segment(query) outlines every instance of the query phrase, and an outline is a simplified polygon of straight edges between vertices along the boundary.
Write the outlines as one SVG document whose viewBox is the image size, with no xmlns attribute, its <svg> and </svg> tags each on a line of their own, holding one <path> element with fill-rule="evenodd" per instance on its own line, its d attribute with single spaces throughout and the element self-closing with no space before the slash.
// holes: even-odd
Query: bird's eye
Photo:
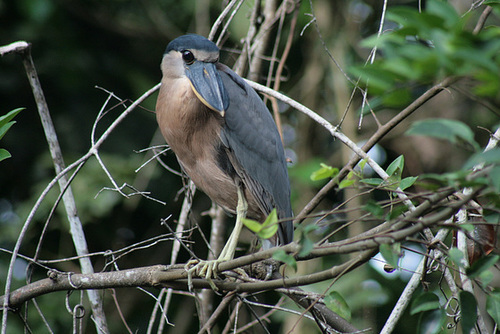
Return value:
<svg viewBox="0 0 500 334">
<path fill-rule="evenodd" d="M 185 63 L 190 64 L 192 64 L 193 63 L 195 58 L 192 52 L 187 50 L 183 51 L 182 52 L 182 57 Z"/>
</svg>

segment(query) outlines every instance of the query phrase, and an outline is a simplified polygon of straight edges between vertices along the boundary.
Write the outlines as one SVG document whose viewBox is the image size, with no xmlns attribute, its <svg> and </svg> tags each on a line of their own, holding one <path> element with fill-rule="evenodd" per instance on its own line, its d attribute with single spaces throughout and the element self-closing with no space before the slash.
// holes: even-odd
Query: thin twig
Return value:
<svg viewBox="0 0 500 334">
<path fill-rule="evenodd" d="M 384 0 L 383 5 L 379 27 L 377 33 L 377 37 L 378 39 L 382 35 L 384 23 L 385 23 L 385 18 L 387 10 L 387 0 Z M 362 99 L 362 103 L 361 110 L 365 110 L 365 107 L 368 103 L 368 91 L 369 81 L 368 80 L 366 84 L 366 88 L 362 93 L 363 98 Z M 370 55 L 368 60 L 370 64 L 374 63 L 377 52 L 377 47 L 376 44 L 370 52 Z M 363 119 L 364 114 L 362 111 L 359 118 L 358 128 L 361 128 L 361 126 Z M 374 119 L 378 122 L 376 118 Z"/>
<path fill-rule="evenodd" d="M 238 12 L 241 6 L 244 2 L 244 0 L 239 0 L 238 4 L 237 5 L 231 14 L 227 21 L 224 25 L 222 30 L 217 40 L 216 45 L 218 45 L 220 47 L 222 44 L 222 40 L 225 36 L 227 30 L 230 24 L 235 16 Z"/>
<path fill-rule="evenodd" d="M 346 79 L 352 84 L 356 87 L 357 87 L 357 85 L 355 81 L 348 75 L 333 56 L 326 44 L 319 28 L 314 10 L 314 8 L 312 0 L 309 0 L 309 2 L 311 13 L 310 15 L 312 18 L 309 24 L 314 24 L 316 31 L 317 34 L 323 47 L 328 56 Z M 301 35 L 303 32 L 302 30 Z M 305 26 L 304 29 L 306 28 Z"/>
<path fill-rule="evenodd" d="M 189 179 L 188 185 L 186 189 L 181 211 L 177 225 L 175 233 L 178 235 L 182 235 L 186 229 L 186 226 L 188 222 L 189 213 L 191 212 L 192 203 L 192 199 L 196 191 L 196 187 L 193 182 Z M 165 324 L 166 314 L 170 305 L 171 300 L 173 292 L 172 289 L 168 289 L 167 292 L 163 308 L 163 315 L 160 320 L 159 331 L 161 333 Z M 177 260 L 180 249 L 181 243 L 180 239 L 176 238 L 173 243 L 172 248 L 170 264 L 175 264 Z"/>
<path fill-rule="evenodd" d="M 198 333 L 201 334 L 207 332 L 205 333 L 210 333 L 211 328 L 214 326 L 215 322 L 219 317 L 221 314 L 228 306 L 234 298 L 236 296 L 235 292 L 229 292 L 222 300 L 222 301 L 203 326 Z"/>
<path fill-rule="evenodd" d="M 269 309 L 269 311 L 259 317 L 263 319 L 268 319 L 273 314 L 278 311 L 284 311 L 293 314 L 298 314 L 299 312 L 280 307 L 285 297 L 283 297 L 274 305 L 269 305 L 261 303 L 251 301 L 246 298 L 239 298 L 244 303 Z M 237 329 L 234 334 L 241 333 L 246 333 L 250 328 L 259 323 L 258 320 L 254 320 Z"/>
<path fill-rule="evenodd" d="M 242 0 L 232 0 L 224 9 L 220 15 L 218 17 L 212 26 L 212 27 L 208 36 L 208 39 L 212 41 L 214 40 L 216 34 L 218 29 L 229 12 L 236 2 Z"/>
<path fill-rule="evenodd" d="M 207 213 L 212 219 L 209 246 L 209 252 L 206 260 L 215 260 L 222 250 L 225 242 L 224 236 L 226 229 L 225 221 L 226 217 L 226 214 L 222 208 L 215 203 L 213 203 L 210 209 Z M 196 292 L 197 296 L 200 301 L 200 308 L 203 313 L 208 315 L 212 313 L 214 296 L 214 292 L 210 289 L 205 289 L 200 292 Z"/>
<path fill-rule="evenodd" d="M 491 13 L 493 9 L 491 6 L 486 6 L 486 7 L 483 11 L 473 31 L 473 34 L 477 35 L 483 28 L 487 19 Z"/>
<path fill-rule="evenodd" d="M 273 89 L 278 92 L 281 82 L 281 76 L 292 45 L 294 35 L 299 12 L 299 8 L 298 6 L 294 9 L 294 13 L 290 25 L 290 29 L 286 44 L 281 57 L 276 71 L 274 84 Z M 275 98 L 272 98 L 271 101 L 273 109 L 274 118 L 279 132 L 283 142 L 283 135 L 282 131 L 281 118 L 279 112 L 279 106 Z M 270 78 L 272 74 L 270 70 L 268 81 L 268 85 L 270 85 Z M 283 10 L 283 18 L 286 12 Z M 275 63 L 272 60 L 271 64 Z M 276 43 L 276 49 L 278 44 Z"/>
<path fill-rule="evenodd" d="M 116 294 L 116 290 L 114 289 L 109 289 L 111 290 L 111 294 L 117 311 L 122 322 L 126 329 L 129 334 L 133 334 L 133 332 L 130 328 L 124 316 L 118 301 Z"/>
<path fill-rule="evenodd" d="M 255 37 L 254 42 L 251 48 L 250 47 L 250 52 L 253 56 L 249 65 L 248 78 L 255 81 L 259 81 L 259 78 L 261 71 L 263 61 L 262 57 L 265 53 L 271 36 L 271 28 L 274 23 L 274 16 L 275 18 L 277 0 L 268 0 L 264 2 L 263 9 L 262 13 L 264 17 L 264 21 L 260 27 L 258 32 Z"/>
</svg>

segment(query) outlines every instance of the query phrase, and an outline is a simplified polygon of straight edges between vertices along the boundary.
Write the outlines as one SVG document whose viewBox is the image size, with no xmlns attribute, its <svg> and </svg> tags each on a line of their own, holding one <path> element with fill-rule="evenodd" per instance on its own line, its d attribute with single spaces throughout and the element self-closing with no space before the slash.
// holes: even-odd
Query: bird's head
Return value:
<svg viewBox="0 0 500 334">
<path fill-rule="evenodd" d="M 229 105 L 229 97 L 216 67 L 219 57 L 219 49 L 215 44 L 204 37 L 193 34 L 189 34 L 178 37 L 169 43 L 165 52 L 162 62 L 162 69 L 163 75 L 173 79 L 187 77 L 189 80 L 193 91 L 200 101 L 209 108 L 219 113 L 223 116 Z"/>
</svg>

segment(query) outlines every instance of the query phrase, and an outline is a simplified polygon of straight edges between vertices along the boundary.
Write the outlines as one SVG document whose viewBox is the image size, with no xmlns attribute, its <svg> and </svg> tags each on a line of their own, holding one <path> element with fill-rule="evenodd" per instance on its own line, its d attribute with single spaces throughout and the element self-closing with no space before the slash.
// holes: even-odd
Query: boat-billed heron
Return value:
<svg viewBox="0 0 500 334">
<path fill-rule="evenodd" d="M 272 116 L 259 96 L 243 79 L 225 65 L 219 63 L 219 49 L 214 43 L 199 35 L 191 34 L 176 38 L 168 44 L 161 63 L 162 79 L 156 107 L 157 122 L 166 141 L 175 154 L 184 172 L 191 178 L 195 185 L 226 211 L 236 215 L 236 222 L 232 234 L 217 260 L 199 262 L 194 271 L 198 275 L 205 275 L 209 279 L 216 274 L 218 263 L 232 259 L 243 223 L 241 219 L 246 217 L 262 222 L 275 207 L 280 221 L 278 231 L 270 240 L 263 240 L 263 248 L 290 243 L 293 237 L 292 211 L 290 201 L 290 187 L 282 142 Z"/>
</svg>

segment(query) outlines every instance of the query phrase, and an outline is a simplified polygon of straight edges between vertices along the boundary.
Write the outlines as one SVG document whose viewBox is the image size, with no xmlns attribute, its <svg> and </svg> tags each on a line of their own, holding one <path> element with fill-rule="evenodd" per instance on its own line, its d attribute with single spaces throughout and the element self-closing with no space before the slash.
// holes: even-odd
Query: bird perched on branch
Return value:
<svg viewBox="0 0 500 334">
<path fill-rule="evenodd" d="M 219 62 L 219 49 L 214 43 L 199 35 L 190 34 L 176 38 L 168 44 L 161 65 L 163 75 L 156 107 L 157 122 L 166 141 L 176 155 L 181 167 L 199 189 L 203 190 L 209 197 L 226 211 L 236 215 L 236 222 L 232 234 L 217 260 L 200 262 L 190 270 L 209 279 L 216 274 L 218 263 L 233 259 L 238 238 L 243 225 L 242 219 L 246 217 L 262 222 L 275 207 L 280 222 L 277 233 L 268 240 L 262 240 L 264 248 L 290 243 L 293 239 L 292 211 L 290 201 L 290 188 L 283 146 L 274 121 L 264 103 L 254 90 L 239 76 L 226 66 Z"/>
</svg>

